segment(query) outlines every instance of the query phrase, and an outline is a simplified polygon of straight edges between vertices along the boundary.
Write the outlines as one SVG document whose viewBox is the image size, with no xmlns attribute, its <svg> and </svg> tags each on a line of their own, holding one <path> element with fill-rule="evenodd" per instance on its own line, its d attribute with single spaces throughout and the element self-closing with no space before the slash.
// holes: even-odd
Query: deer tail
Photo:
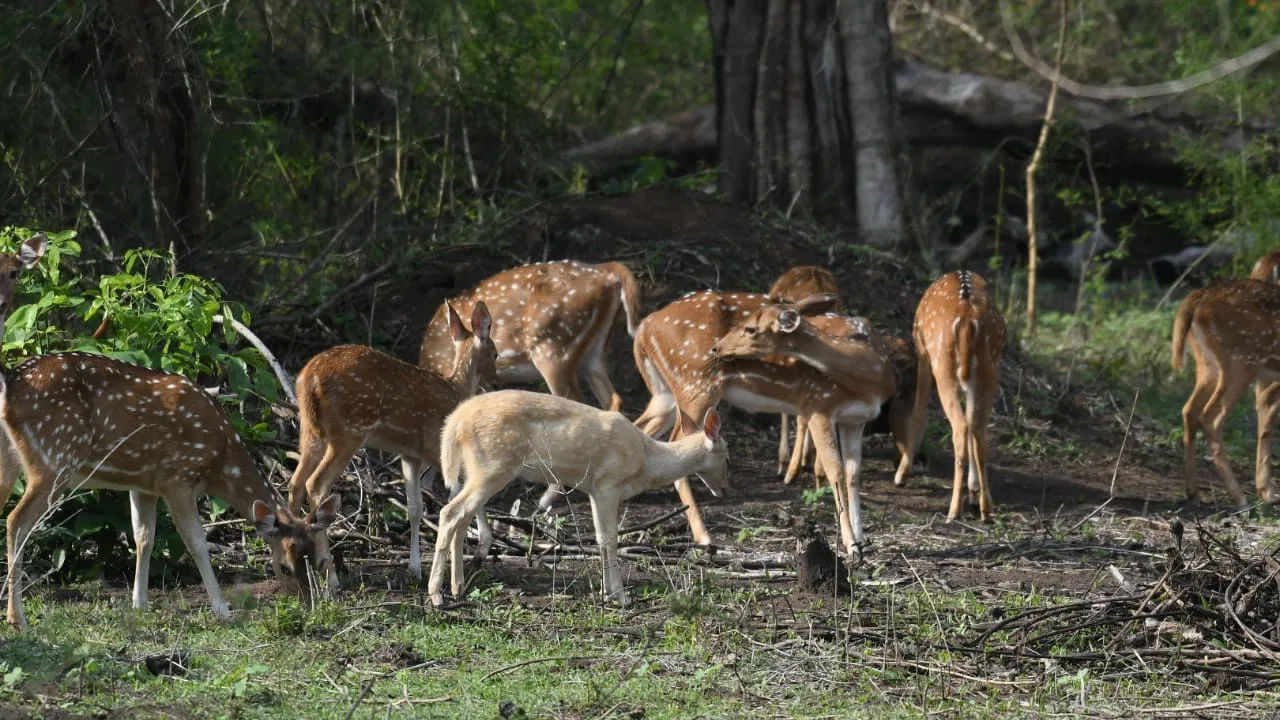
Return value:
<svg viewBox="0 0 1280 720">
<path fill-rule="evenodd" d="M 440 453 L 440 468 L 444 483 L 449 492 L 451 498 L 457 494 L 461 487 L 460 476 L 462 458 L 457 451 L 460 449 L 458 437 L 460 424 L 456 414 L 451 414 L 446 420 L 441 436 Z"/>
<path fill-rule="evenodd" d="M 640 304 L 641 300 L 639 284 L 634 275 L 622 262 L 608 262 L 601 266 L 618 278 L 621 303 L 625 313 L 628 334 L 634 338 L 639 322 Z"/>
<path fill-rule="evenodd" d="M 977 333 L 979 320 L 975 317 L 962 317 L 957 319 L 953 327 L 955 335 L 955 347 L 957 366 L 957 379 L 963 384 L 968 384 L 975 358 L 974 340 Z"/>
<path fill-rule="evenodd" d="M 1187 296 L 1181 304 L 1175 317 L 1173 328 L 1171 365 L 1174 371 L 1180 371 L 1185 363 L 1186 353 L 1185 343 L 1192 316 L 1198 303 L 1200 291 L 1194 291 Z"/>
</svg>

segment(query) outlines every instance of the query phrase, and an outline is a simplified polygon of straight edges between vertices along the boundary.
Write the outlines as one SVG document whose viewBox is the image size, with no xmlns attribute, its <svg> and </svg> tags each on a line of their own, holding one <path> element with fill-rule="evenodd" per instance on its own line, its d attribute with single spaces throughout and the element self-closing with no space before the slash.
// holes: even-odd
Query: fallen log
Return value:
<svg viewBox="0 0 1280 720">
<path fill-rule="evenodd" d="M 894 80 L 899 104 L 900 130 L 906 142 L 915 147 L 961 146 L 993 148 L 1012 138 L 1031 146 L 1040 127 L 1048 89 L 1020 82 L 972 73 L 941 70 L 916 61 L 901 60 L 895 64 Z M 1074 127 L 1086 133 L 1099 166 L 1114 178 L 1182 186 L 1187 178 L 1177 162 L 1175 138 L 1204 132 L 1206 128 L 1232 119 L 1186 113 L 1171 104 L 1143 111 L 1125 102 L 1108 102 L 1064 96 L 1058 113 L 1064 127 Z M 564 151 L 563 159 L 597 173 L 611 172 L 642 156 L 653 155 L 680 160 L 714 161 L 716 156 L 715 107 L 710 104 L 630 128 L 624 132 Z M 1243 128 L 1244 141 L 1262 134 L 1275 134 L 1276 127 L 1257 124 Z M 1229 151 L 1242 139 L 1234 133 L 1222 150 Z"/>
</svg>

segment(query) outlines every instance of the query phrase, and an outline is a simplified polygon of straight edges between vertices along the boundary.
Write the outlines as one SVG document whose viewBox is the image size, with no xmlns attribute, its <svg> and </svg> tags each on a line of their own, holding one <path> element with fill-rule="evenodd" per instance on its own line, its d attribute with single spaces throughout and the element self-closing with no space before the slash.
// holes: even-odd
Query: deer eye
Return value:
<svg viewBox="0 0 1280 720">
<path fill-rule="evenodd" d="M 9 278 L 12 279 L 16 279 L 19 275 L 19 270 L 15 269 L 14 269 L 9 272 Z"/>
<path fill-rule="evenodd" d="M 749 336 L 754 336 L 757 332 L 757 328 L 753 326 L 748 326 L 744 328 L 745 334 Z"/>
<path fill-rule="evenodd" d="M 283 574 L 287 577 L 292 577 L 294 573 L 292 568 L 287 565 L 282 565 L 281 568 Z"/>
</svg>

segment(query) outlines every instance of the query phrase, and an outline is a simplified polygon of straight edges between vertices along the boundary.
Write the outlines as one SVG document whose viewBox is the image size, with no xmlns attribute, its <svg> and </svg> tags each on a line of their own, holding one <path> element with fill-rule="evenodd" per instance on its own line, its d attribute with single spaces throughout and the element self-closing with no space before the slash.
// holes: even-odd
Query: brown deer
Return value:
<svg viewBox="0 0 1280 720">
<path fill-rule="evenodd" d="M 790 368 L 792 373 L 809 375 L 806 382 L 791 391 L 791 397 L 816 445 L 821 467 L 834 494 L 844 547 L 852 554 L 863 540 L 860 494 L 862 440 L 865 426 L 880 415 L 883 406 L 896 394 L 897 373 L 889 358 L 870 340 L 869 329 L 861 322 L 854 323 L 866 331 L 850 337 L 830 335 L 819 330 L 793 306 L 771 303 L 765 304 L 727 332 L 712 348 L 712 355 L 729 361 L 754 360 L 780 354 L 803 362 Z"/>
<path fill-rule="evenodd" d="M 1269 253 L 1260 257 L 1253 267 L 1249 277 L 1253 279 L 1274 284 L 1280 285 L 1280 249 Z"/>
<path fill-rule="evenodd" d="M 337 497 L 325 498 L 307 518 L 297 519 L 259 472 L 237 433 L 213 399 L 184 377 L 89 354 L 69 353 L 36 357 L 3 374 L 3 423 L 9 442 L 0 443 L 0 498 L 7 499 L 21 466 L 27 478 L 24 493 L 7 518 L 8 579 L 8 623 L 19 628 L 27 627 L 22 602 L 22 555 L 31 532 L 67 491 L 79 488 L 128 489 L 137 554 L 133 603 L 138 609 L 146 608 L 150 556 L 155 535 L 157 498 L 164 497 L 178 531 L 199 570 L 216 616 L 231 617 L 212 568 L 196 500 L 209 493 L 229 502 L 268 541 L 276 574 L 308 601 L 311 596 L 310 571 L 325 572 L 324 560 L 317 555 L 318 541 L 339 509 Z M 23 268 L 33 266 L 45 252 L 43 236 L 24 243 L 20 256 L 0 255 L 0 308 L 7 310 L 12 303 L 14 281 Z"/>
<path fill-rule="evenodd" d="M 969 502 L 977 506 L 983 522 L 990 521 L 992 504 L 987 477 L 988 425 L 998 389 L 999 369 L 1005 338 L 1005 321 L 990 299 L 985 279 L 973 272 L 962 270 L 941 275 L 923 294 L 915 312 L 913 335 L 917 357 L 917 376 L 907 450 L 894 481 L 899 484 L 918 448 L 924 432 L 924 415 L 934 382 L 945 414 L 951 427 L 954 453 L 954 479 L 948 521 L 956 519 L 962 510 L 964 480 L 967 468 Z"/>
<path fill-rule="evenodd" d="M 783 272 L 770 287 L 768 295 L 773 301 L 781 303 L 793 303 L 817 294 L 831 294 L 836 298 L 832 310 L 836 312 L 840 311 L 839 288 L 833 274 L 824 267 L 810 266 L 795 266 Z M 808 444 L 808 440 L 797 417 L 796 452 L 791 454 L 789 447 L 788 416 L 783 413 L 780 417 L 780 434 L 777 463 L 777 473 L 784 474 L 784 483 L 789 484 L 795 475 L 801 462 Z"/>
<path fill-rule="evenodd" d="M 864 428 L 864 435 L 885 432 L 892 436 L 901 458 L 906 458 L 916 373 L 914 351 L 906 340 L 877 333 L 866 318 L 828 313 L 805 317 L 807 325 L 819 333 L 853 342 L 850 346 L 859 355 L 867 343 L 881 356 L 889 360 L 895 372 L 895 392 L 882 408 L 880 414 Z M 835 371 L 828 374 L 839 383 L 839 368 L 846 362 L 858 360 L 841 356 L 842 346 L 819 342 L 809 342 L 806 349 L 818 355 L 820 365 L 808 363 L 815 367 L 833 367 Z M 786 484 L 792 482 L 809 451 L 810 440 L 807 435 L 807 418 L 797 416 L 797 451 L 792 454 L 784 478 Z M 780 332 L 775 323 L 763 323 L 758 320 L 753 325 L 757 333 Z M 741 356 L 762 359 L 770 357 L 769 344 L 761 343 L 762 354 L 748 354 L 744 346 Z M 908 468 L 901 460 L 894 483 L 902 486 Z M 814 467 L 815 481 L 820 488 L 823 474 L 821 461 L 815 458 Z M 778 354 L 805 361 L 805 355 L 792 351 L 783 351 Z M 770 312 L 785 311 L 785 305 Z M 795 332 L 797 325 L 788 332 Z"/>
<path fill-rule="evenodd" d="M 1255 486 L 1260 500 L 1271 501 L 1270 481 L 1271 434 L 1280 406 L 1280 309 L 1280 284 L 1274 281 L 1275 265 L 1265 257 L 1256 264 L 1250 279 L 1230 279 L 1188 294 L 1180 306 L 1173 325 L 1172 367 L 1180 370 L 1189 351 L 1196 363 L 1195 386 L 1183 409 L 1184 483 L 1188 501 L 1195 501 L 1199 495 L 1194 470 L 1194 444 L 1197 431 L 1203 430 L 1211 451 L 1213 465 L 1236 505 L 1246 506 L 1246 499 L 1234 477 L 1222 445 L 1222 428 L 1229 412 L 1249 385 L 1255 383 L 1258 442 L 1256 452 Z"/>
<path fill-rule="evenodd" d="M 635 335 L 640 301 L 639 286 L 630 270 L 618 261 L 594 265 L 571 261 L 533 263 L 500 272 L 449 301 L 464 316 L 478 302 L 484 302 L 493 314 L 493 343 L 500 351 L 497 370 L 499 382 L 531 382 L 542 376 L 552 394 L 577 400 L 582 399 L 578 379 L 582 372 L 601 406 L 617 411 L 622 405 L 610 379 L 606 354 L 609 337 L 621 311 L 629 333 Z M 449 321 L 443 304 L 432 318 L 424 334 L 418 363 L 443 375 L 452 370 L 454 359 L 453 347 L 449 340 Z"/>
<path fill-rule="evenodd" d="M 313 504 L 326 495 L 353 455 L 363 446 L 401 455 L 410 530 L 408 567 L 412 578 L 421 579 L 420 529 L 423 507 L 420 480 L 424 465 L 438 466 L 440 435 L 445 416 L 483 384 L 496 383 L 496 350 L 491 338 L 491 317 L 484 301 L 472 305 L 470 332 L 451 306 L 447 306 L 455 359 L 448 377 L 404 362 L 367 346 L 346 345 L 332 348 L 312 357 L 296 380 L 300 420 L 299 462 L 290 480 L 290 506 L 296 511 L 308 497 Z M 482 547 L 490 543 L 487 524 L 481 525 Z M 328 561 L 330 587 L 337 588 L 336 572 Z M 328 546 L 324 543 L 321 551 L 328 559 Z"/>
<path fill-rule="evenodd" d="M 605 598 L 628 604 L 621 578 L 617 546 L 619 505 L 630 498 L 689 474 L 699 474 L 712 492 L 719 495 L 727 474 L 727 448 L 720 434 L 720 420 L 714 409 L 706 411 L 700 431 L 687 416 L 682 419 L 684 437 L 674 442 L 659 442 L 643 434 L 620 413 L 598 409 L 564 398 L 512 389 L 477 396 L 461 404 L 446 420 L 441 440 L 441 467 L 446 485 L 456 494 L 441 511 L 428 593 L 434 606 L 442 605 L 446 563 L 450 563 L 452 597 L 461 599 L 465 584 L 462 545 L 464 528 L 485 503 L 518 475 L 528 480 L 573 487 L 589 495 L 603 567 L 603 591 Z M 465 469 L 465 484 L 460 484 Z"/>
</svg>

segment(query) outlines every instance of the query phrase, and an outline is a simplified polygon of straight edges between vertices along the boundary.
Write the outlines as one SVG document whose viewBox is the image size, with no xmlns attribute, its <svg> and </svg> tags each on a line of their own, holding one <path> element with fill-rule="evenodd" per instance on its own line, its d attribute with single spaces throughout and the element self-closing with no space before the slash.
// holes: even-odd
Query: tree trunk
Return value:
<svg viewBox="0 0 1280 720">
<path fill-rule="evenodd" d="M 146 126 L 146 140 L 137 161 L 145 175 L 154 226 L 152 246 L 162 249 L 173 247 L 183 253 L 203 243 L 206 227 L 204 180 L 204 151 L 196 105 L 188 89 L 181 34 L 173 29 L 169 16 L 157 0 L 115 0 L 112 13 L 126 59 L 129 92 L 136 112 Z"/>
<path fill-rule="evenodd" d="M 716 92 L 717 153 L 721 191 L 738 202 L 771 204 L 789 212 L 796 209 L 840 223 L 856 224 L 861 240 L 884 247 L 896 245 L 902 232 L 901 204 L 896 167 L 897 143 L 892 78 L 892 53 L 885 0 L 707 0 L 712 37 Z"/>
</svg>

